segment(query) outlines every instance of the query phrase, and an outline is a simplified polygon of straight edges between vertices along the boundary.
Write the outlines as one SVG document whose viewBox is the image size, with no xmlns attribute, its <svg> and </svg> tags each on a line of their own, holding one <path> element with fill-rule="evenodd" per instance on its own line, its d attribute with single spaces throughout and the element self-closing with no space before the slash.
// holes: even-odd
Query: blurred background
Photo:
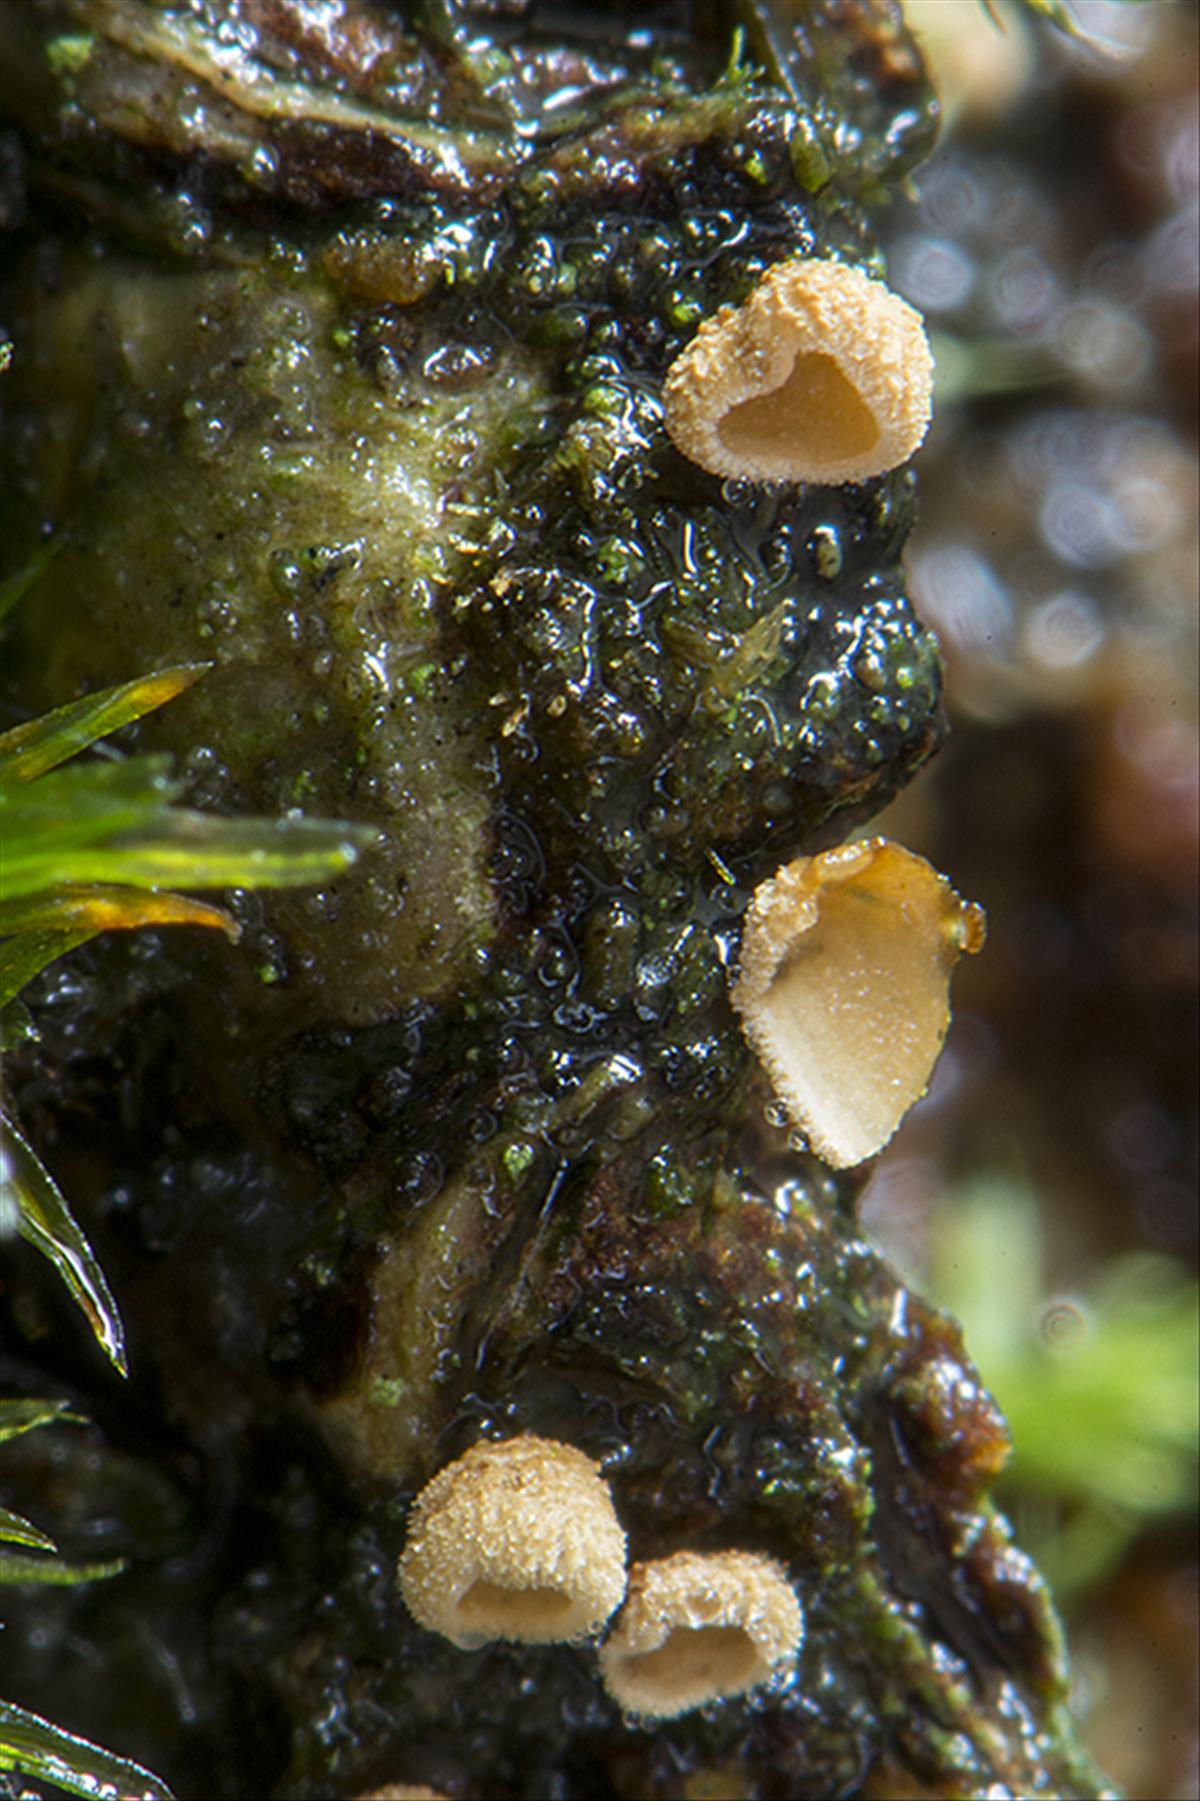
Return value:
<svg viewBox="0 0 1200 1801">
<path fill-rule="evenodd" d="M 940 755 L 872 831 L 883 830 L 926 855 L 989 914 L 989 948 L 955 975 L 955 1022 L 932 1088 L 880 1162 L 863 1200 L 866 1226 L 920 1289 L 962 1319 L 968 1346 L 1008 1416 L 1016 1447 L 998 1497 L 1055 1587 L 1073 1645 L 1077 1709 L 1094 1756 L 1131 1798 L 1198 1795 L 1196 1453 L 1197 1429 L 1197 437 L 1197 14 L 1194 5 L 1140 0 L 1072 0 L 1073 37 L 1000 0 L 904 0 L 936 74 L 946 120 L 941 146 L 889 223 L 890 281 L 925 314 L 936 344 L 939 388 L 933 429 L 918 462 L 923 514 L 908 555 L 914 601 L 944 645 L 951 737 Z"/>
</svg>

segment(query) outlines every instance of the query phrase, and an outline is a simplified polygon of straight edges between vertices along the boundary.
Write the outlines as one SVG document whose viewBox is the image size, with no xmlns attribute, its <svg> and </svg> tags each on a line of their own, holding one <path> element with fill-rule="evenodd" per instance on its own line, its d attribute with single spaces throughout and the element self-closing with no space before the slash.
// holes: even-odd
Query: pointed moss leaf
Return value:
<svg viewBox="0 0 1200 1801">
<path fill-rule="evenodd" d="M 0 789 L 0 823 L 5 845 L 0 891 L 9 902 L 66 884 L 95 883 L 183 887 L 251 887 L 296 885 L 328 878 L 345 870 L 378 834 L 370 827 L 317 819 L 230 819 L 167 808 L 174 791 L 163 758 L 135 758 L 119 764 L 87 764 L 52 773 L 35 784 Z"/>
<path fill-rule="evenodd" d="M 57 1549 L 54 1541 L 32 1523 L 5 1507 L 0 1506 L 0 1539 L 14 1542 L 33 1549 L 54 1553 Z M 7 1556 L 0 1553 L 0 1580 L 5 1580 L 7 1571 Z"/>
<path fill-rule="evenodd" d="M 71 1564 L 57 1557 L 41 1557 L 19 1552 L 5 1552 L 0 1558 L 0 1582 L 11 1586 L 29 1585 L 71 1586 L 111 1577 L 124 1572 L 128 1560 L 120 1559 L 84 1564 Z"/>
<path fill-rule="evenodd" d="M 36 1042 L 39 1034 L 28 1008 L 21 1001 L 11 998 L 6 1002 L 0 998 L 0 1055 L 6 1054 L 21 1045 Z"/>
<path fill-rule="evenodd" d="M 0 893 L 8 901 L 73 882 L 95 879 L 121 880 L 119 868 L 99 879 L 90 875 L 89 853 L 126 833 L 151 829 L 166 814 L 177 787 L 169 779 L 169 760 L 163 757 L 139 757 L 117 762 L 93 762 L 55 771 L 33 784 L 0 786 L 0 827 L 5 853 L 0 865 Z"/>
<path fill-rule="evenodd" d="M 193 924 L 221 929 L 235 941 L 241 930 L 228 912 L 204 902 L 169 892 L 144 892 L 129 887 L 64 885 L 47 894 L 28 896 L 11 903 L 0 898 L 0 933 L 27 933 L 33 930 L 82 930 L 91 933 L 163 924 Z"/>
<path fill-rule="evenodd" d="M 18 1230 L 53 1262 L 71 1294 L 85 1314 L 98 1341 L 122 1376 L 127 1374 L 123 1325 L 107 1280 L 87 1240 L 73 1218 L 57 1186 L 11 1118 L 4 1117 L 4 1147 L 0 1155 L 0 1220 L 15 1207 Z"/>
<path fill-rule="evenodd" d="M 150 832 L 123 835 L 118 842 L 82 848 L 73 858 L 73 880 L 120 881 L 141 885 L 169 884 L 173 887 L 278 887 L 311 883 L 343 872 L 355 862 L 361 848 L 378 838 L 374 829 L 338 821 L 301 818 L 231 819 L 178 810 L 165 814 Z"/>
<path fill-rule="evenodd" d="M 172 1793 L 158 1776 L 10 1702 L 0 1700 L 0 1770 L 13 1770 L 92 1801 L 104 1795 L 115 1801 L 173 1801 Z"/>
<path fill-rule="evenodd" d="M 212 667 L 208 663 L 178 666 L 100 691 L 16 727 L 0 736 L 0 782 L 27 782 L 72 757 L 104 736 L 172 700 Z"/>
<path fill-rule="evenodd" d="M 77 929 L 67 929 L 23 932 L 0 943 L 0 1006 L 6 1009 L 4 1017 L 7 1021 L 9 1007 L 26 983 L 59 957 L 95 935 L 94 929 L 82 927 Z M 11 1048 L 6 1038 L 4 1049 Z"/>
<path fill-rule="evenodd" d="M 0 582 L 0 624 L 4 621 L 13 609 L 33 586 L 58 550 L 62 540 L 45 545 L 32 555 L 22 567 Z"/>
<path fill-rule="evenodd" d="M 0 944 L 0 1008 L 7 1008 L 27 982 L 60 956 L 104 931 L 167 924 L 190 924 L 221 929 L 235 942 L 240 935 L 240 927 L 226 911 L 188 897 L 166 892 L 145 893 L 135 888 L 99 887 L 67 887 L 8 903 L 0 899 L 0 932 L 14 934 Z M 10 1048 L 6 1037 L 3 1048 Z"/>
<path fill-rule="evenodd" d="M 70 1411 L 70 1402 L 60 1399 L 11 1397 L 0 1399 L 0 1444 L 54 1421 L 79 1423 L 82 1417 Z"/>
</svg>

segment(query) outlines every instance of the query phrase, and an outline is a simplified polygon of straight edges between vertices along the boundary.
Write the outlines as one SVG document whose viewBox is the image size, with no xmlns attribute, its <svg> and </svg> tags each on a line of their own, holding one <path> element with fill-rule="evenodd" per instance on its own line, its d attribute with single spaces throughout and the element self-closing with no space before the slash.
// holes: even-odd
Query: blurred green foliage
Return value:
<svg viewBox="0 0 1200 1801">
<path fill-rule="evenodd" d="M 1041 1212 L 1035 1195 L 1019 1183 L 992 1179 L 956 1195 L 934 1230 L 932 1285 L 935 1298 L 959 1318 L 978 1369 L 1009 1421 L 1015 1448 L 1000 1488 L 1024 1542 L 1063 1599 L 1070 1599 L 1110 1572 L 1144 1524 L 1193 1507 L 1197 1492 L 1200 1287 L 1179 1262 L 1152 1252 L 1131 1253 L 1103 1263 L 1078 1294 L 1046 1294 Z"/>
</svg>

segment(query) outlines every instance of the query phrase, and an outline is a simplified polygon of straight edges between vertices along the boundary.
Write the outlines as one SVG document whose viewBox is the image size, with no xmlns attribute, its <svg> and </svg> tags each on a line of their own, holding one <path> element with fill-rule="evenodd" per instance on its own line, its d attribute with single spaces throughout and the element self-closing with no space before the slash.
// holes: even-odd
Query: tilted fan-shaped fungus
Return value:
<svg viewBox="0 0 1200 1801">
<path fill-rule="evenodd" d="M 627 1600 L 599 1656 L 608 1692 L 628 1711 L 650 1717 L 670 1718 L 722 1697 L 739 1694 L 765 1681 L 800 1650 L 804 1627 L 801 1607 L 781 1566 L 761 1555 L 733 1551 L 710 1554 L 685 1552 L 631 1567 Z"/>
<path fill-rule="evenodd" d="M 983 909 L 962 899 L 928 862 L 887 839 L 873 838 L 793 861 L 757 889 L 748 908 L 740 955 L 740 975 L 730 994 L 749 1041 L 769 1072 L 778 1094 L 819 1155 L 835 1167 L 851 1167 L 879 1151 L 926 1088 L 949 1024 L 948 977 L 961 952 L 978 952 L 986 936 Z"/>
<path fill-rule="evenodd" d="M 594 1464 L 576 1447 L 526 1434 L 504 1442 L 482 1442 L 434 1476 L 417 1498 L 398 1572 L 402 1597 L 418 1622 L 467 1650 L 497 1639 L 538 1643 L 578 1640 L 597 1630 L 618 1606 L 625 1589 L 625 1539 L 607 1487 Z"/>
<path fill-rule="evenodd" d="M 921 443 L 930 418 L 933 363 L 920 315 L 883 284 L 836 260 L 796 257 L 769 269 L 742 306 L 724 308 L 701 325 L 694 339 L 669 368 L 663 391 L 666 430 L 683 454 L 713 474 L 753 479 L 832 484 L 863 480 L 903 464 Z"/>
</svg>

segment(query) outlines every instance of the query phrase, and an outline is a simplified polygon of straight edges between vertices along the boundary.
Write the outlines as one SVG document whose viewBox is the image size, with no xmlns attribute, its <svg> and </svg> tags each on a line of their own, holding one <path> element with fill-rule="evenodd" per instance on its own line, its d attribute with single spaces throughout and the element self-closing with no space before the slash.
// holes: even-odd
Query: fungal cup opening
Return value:
<svg viewBox="0 0 1200 1801">
<path fill-rule="evenodd" d="M 792 1121 L 804 1131 L 819 1155 L 836 1167 L 853 1167 L 881 1149 L 927 1086 L 949 1024 L 949 977 L 960 953 L 980 950 L 986 933 L 982 909 L 964 901 L 925 860 L 879 837 L 794 861 L 755 891 L 743 935 L 740 976 L 732 995 L 748 1035 Z"/>
<path fill-rule="evenodd" d="M 926 934 L 898 927 L 896 911 L 864 886 L 851 881 L 823 896 L 819 923 L 784 960 L 773 987 L 773 1026 L 777 1048 L 832 1136 L 851 1141 L 864 1132 L 872 1142 L 893 1130 L 893 1096 L 904 1072 L 911 1068 L 926 1073 L 939 1051 L 948 1019 L 943 999 L 944 979 Z"/>
<path fill-rule="evenodd" d="M 796 355 L 789 376 L 777 387 L 731 406 L 717 426 L 719 439 L 733 455 L 757 460 L 778 458 L 790 466 L 797 459 L 798 447 L 807 440 L 821 460 L 830 462 L 866 455 L 880 439 L 878 421 L 833 357 L 821 352 L 801 351 Z"/>
<path fill-rule="evenodd" d="M 695 1628 L 675 1627 L 662 1645 L 653 1650 L 626 1658 L 626 1672 L 648 1693 L 655 1690 L 665 1703 L 684 1701 L 695 1706 L 698 1696 L 703 1698 L 738 1691 L 754 1684 L 767 1673 L 756 1644 L 741 1627 L 720 1625 Z"/>
<path fill-rule="evenodd" d="M 553 1586 L 516 1588 L 479 1578 L 461 1595 L 457 1610 L 462 1625 L 472 1631 L 492 1632 L 501 1621 L 505 1630 L 523 1639 L 534 1639 L 550 1634 L 578 1604 L 575 1598 Z"/>
</svg>

